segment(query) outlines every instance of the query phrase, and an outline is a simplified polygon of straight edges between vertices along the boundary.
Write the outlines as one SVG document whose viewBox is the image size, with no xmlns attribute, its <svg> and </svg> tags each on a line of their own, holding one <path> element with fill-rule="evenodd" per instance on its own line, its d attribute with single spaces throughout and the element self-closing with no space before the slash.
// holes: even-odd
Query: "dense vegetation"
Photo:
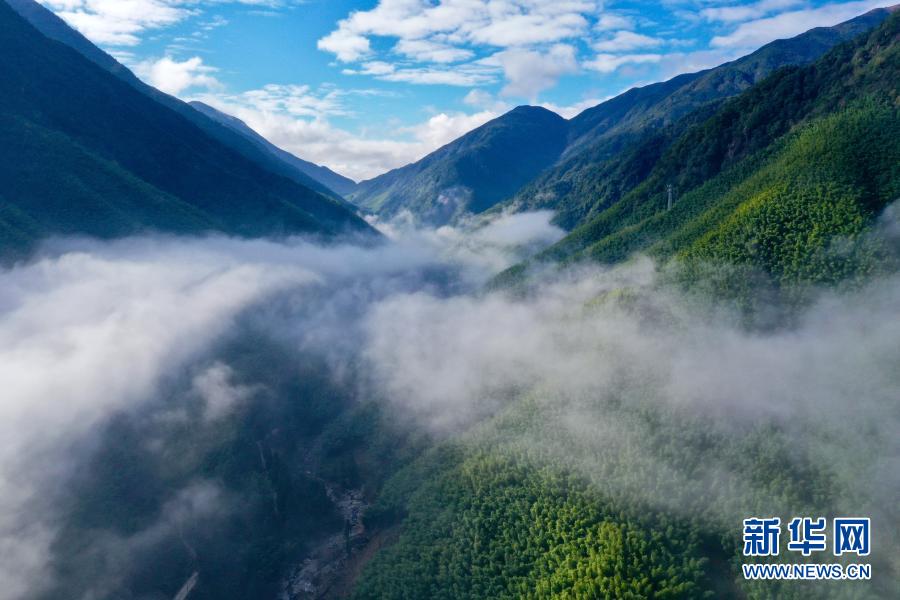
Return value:
<svg viewBox="0 0 900 600">
<path fill-rule="evenodd" d="M 233 378 L 254 395 L 225 418 L 209 420 L 191 387 L 195 371 L 173 374 L 154 404 L 113 418 L 87 449 L 92 461 L 65 481 L 60 496 L 62 532 L 54 545 L 54 583 L 44 597 L 172 598 L 195 571 L 202 573 L 191 599 L 273 597 L 286 573 L 316 542 L 344 526 L 326 492 L 329 485 L 363 489 L 378 502 L 364 517 L 368 528 L 394 537 L 364 570 L 353 593 L 356 598 L 747 598 L 893 597 L 897 578 L 896 548 L 881 548 L 872 558 L 878 578 L 858 585 L 747 583 L 739 576 L 740 520 L 750 514 L 881 514 L 859 482 L 876 477 L 850 455 L 824 456 L 814 441 L 836 436 L 835 431 L 810 425 L 801 437 L 777 424 L 752 420 L 725 427 L 714 415 L 667 405 L 665 384 L 638 361 L 617 373 L 616 384 L 569 394 L 551 388 L 517 389 L 499 414 L 459 436 L 437 442 L 402 426 L 391 410 L 333 375 L 321 356 L 299 353 L 244 325 L 213 357 L 234 368 Z M 863 38 L 837 47 L 811 66 L 786 68 L 749 87 L 784 63 L 804 63 L 883 13 L 839 30 L 818 30 L 802 43 L 772 46 L 751 60 L 635 92 L 566 124 L 546 111 L 520 108 L 419 163 L 368 184 L 370 206 L 390 214 L 406 207 L 437 223 L 494 205 L 565 152 L 570 170 L 529 190 L 542 203 L 551 187 L 566 224 L 582 224 L 542 258 L 619 263 L 638 251 L 679 262 L 676 279 L 752 302 L 771 286 L 792 293 L 896 268 L 893 255 L 867 234 L 885 205 L 900 197 L 900 15 Z M 67 48 L 40 37 L 0 2 L 0 49 L 23 60 L 5 65 L 0 83 L 0 137 L 9 157 L 0 166 L 0 244 L 22 249 L 48 233 L 82 233 L 108 237 L 150 228 L 183 233 L 215 229 L 250 234 L 363 226 L 337 202 L 246 160 L 178 115 Z M 612 310 L 661 330 L 693 325 L 646 310 L 632 290 L 620 290 L 572 313 Z M 677 204 L 666 211 L 665 187 L 677 189 Z M 458 185 L 461 202 L 437 194 Z M 505 168 L 512 156 L 522 169 Z"/>
<path fill-rule="evenodd" d="M 274 233 L 307 232 L 333 233 L 347 229 L 363 231 L 369 228 L 340 202 L 266 169 L 210 136 L 188 120 L 62 44 L 45 38 L 3 2 L 0 6 L 0 46 L 5 56 L 16 56 L 16 60 L 4 61 L 0 83 L 0 145 L 8 149 L 0 166 L 3 202 L 0 248 L 4 253 L 28 251 L 29 245 L 50 233 L 76 233 L 106 237 L 148 230 L 195 232 L 216 229 L 243 235 Z"/>
<path fill-rule="evenodd" d="M 898 174 L 898 90 L 895 83 L 900 77 L 900 52 L 897 45 L 899 25 L 896 15 L 865 37 L 839 46 L 809 67 L 784 69 L 724 105 L 710 117 L 688 128 L 655 162 L 645 180 L 545 253 L 543 258 L 572 261 L 585 257 L 609 263 L 623 260 L 637 251 L 645 251 L 664 259 L 677 254 L 684 258 L 742 264 L 772 276 L 776 283 L 831 283 L 872 266 L 876 259 L 869 248 L 866 268 L 861 255 L 839 257 L 834 244 L 852 245 L 888 203 L 900 197 Z M 677 200 L 673 210 L 667 210 L 666 186 L 672 184 Z"/>
<path fill-rule="evenodd" d="M 556 222 L 568 230 L 588 221 L 619 200 L 647 177 L 663 153 L 690 127 L 714 113 L 723 100 L 740 94 L 782 67 L 812 63 L 834 46 L 862 34 L 883 21 L 889 13 L 885 10 L 876 10 L 836 26 L 814 29 L 790 39 L 774 41 L 745 57 L 706 71 L 677 77 L 669 81 L 634 89 L 584 112 L 570 121 L 570 142 L 560 162 L 539 175 L 507 204 L 523 209 L 549 208 L 557 212 Z"/>
<path fill-rule="evenodd" d="M 822 455 L 821 448 L 799 444 L 800 437 L 772 424 L 724 427 L 714 418 L 699 417 L 660 402 L 664 394 L 641 374 L 640 380 L 620 386 L 622 391 L 597 390 L 590 401 L 567 398 L 547 390 L 538 390 L 459 442 L 444 444 L 404 470 L 390 482 L 371 516 L 401 524 L 398 539 L 369 565 L 357 589 L 355 598 L 760 598 L 891 597 L 890 558 L 876 559 L 883 575 L 872 585 L 835 587 L 827 584 L 747 583 L 740 574 L 740 521 L 746 514 L 836 514 L 847 504 L 866 507 L 865 492 L 857 496 L 847 462 Z"/>
<path fill-rule="evenodd" d="M 351 390 L 336 383 L 326 364 L 317 355 L 297 355 L 262 331 L 241 329 L 212 357 L 168 381 L 155 401 L 138 410 L 119 413 L 98 432 L 88 461 L 65 482 L 60 520 L 66 525 L 54 543 L 53 587 L 42 592 L 43 599 L 66 599 L 76 597 L 125 598 L 173 598 L 194 571 L 201 574 L 190 598 L 215 600 L 223 598 L 275 598 L 280 591 L 286 570 L 301 560 L 313 546 L 345 525 L 326 491 L 326 485 L 364 488 L 375 494 L 386 477 L 407 462 L 420 443 L 392 426 L 373 404 L 354 402 Z M 231 384 L 253 391 L 253 396 L 222 417 L 207 419 L 203 400 L 192 387 L 193 377 L 215 364 L 229 364 Z"/>
<path fill-rule="evenodd" d="M 655 388 L 653 373 L 623 373 L 617 385 L 570 399 L 550 390 L 535 390 L 459 441 L 442 445 L 391 479 L 372 515 L 398 530 L 396 543 L 382 552 L 368 568 L 356 591 L 356 598 L 648 598 L 747 597 L 751 598 L 892 597 L 897 576 L 888 559 L 878 562 L 885 576 L 860 586 L 746 582 L 740 574 L 739 519 L 760 510 L 773 514 L 836 514 L 849 504 L 876 511 L 851 481 L 853 467 L 797 441 L 830 435 L 823 431 L 799 437 L 768 423 L 726 429 L 712 417 L 698 417 L 663 404 L 666 390 Z M 896 270 L 896 252 L 870 233 L 881 211 L 900 196 L 900 14 L 858 40 L 837 47 L 811 66 L 783 69 L 734 99 L 702 110 L 622 151 L 619 162 L 606 162 L 604 175 L 616 180 L 622 196 L 544 255 L 544 259 L 622 262 L 638 250 L 679 262 L 673 276 L 688 286 L 772 308 L 769 287 L 794 297 L 808 286 L 828 285 Z M 676 206 L 667 211 L 665 188 L 672 182 L 678 191 Z M 617 297 L 628 310 L 637 310 L 627 289 Z M 675 325 L 645 315 L 655 328 Z"/>
<path fill-rule="evenodd" d="M 865 267 L 860 261 L 866 257 L 837 249 L 833 244 L 848 245 L 865 232 L 881 209 L 900 193 L 896 167 L 900 149 L 896 141 L 900 125 L 896 107 L 866 103 L 811 122 L 772 147 L 683 196 L 672 211 L 646 206 L 647 217 L 641 218 L 640 207 L 623 219 L 633 222 L 615 226 L 613 231 L 583 251 L 590 257 L 609 262 L 621 260 L 642 249 L 665 259 L 677 252 L 682 258 L 749 265 L 769 274 L 780 283 L 833 283 L 854 274 L 863 275 L 874 266 L 869 255 Z"/>
</svg>

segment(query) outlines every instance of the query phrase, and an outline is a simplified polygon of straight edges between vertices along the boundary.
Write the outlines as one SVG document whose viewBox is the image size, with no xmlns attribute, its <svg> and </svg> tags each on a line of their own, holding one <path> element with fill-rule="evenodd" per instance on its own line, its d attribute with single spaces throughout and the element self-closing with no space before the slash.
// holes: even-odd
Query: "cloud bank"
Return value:
<svg viewBox="0 0 900 600">
<path fill-rule="evenodd" d="M 52 243 L 38 261 L 0 272 L 0 378 L 4 383 L 0 418 L 0 598 L 26 598 L 52 579 L 51 549 L 60 525 L 55 499 L 66 493 L 67 476 L 88 461 L 92 438 L 115 414 L 144 408 L 155 423 L 180 422 L 195 408 L 203 427 L 214 427 L 256 400 L 265 389 L 247 384 L 216 350 L 224 337 L 237 335 L 246 321 L 294 351 L 285 360 L 317 354 L 331 375 L 416 428 L 437 436 L 458 435 L 526 400 L 545 407 L 556 430 L 514 442 L 553 449 L 562 437 L 588 476 L 596 470 L 595 458 L 615 449 L 653 443 L 653 432 L 636 428 L 607 406 L 624 401 L 707 420 L 723 435 L 742 435 L 772 424 L 787 431 L 795 446 L 830 464 L 842 488 L 859 491 L 858 502 L 840 508 L 866 507 L 879 522 L 879 547 L 896 548 L 896 466 L 900 460 L 898 388 L 900 275 L 885 277 L 861 289 L 823 291 L 792 327 L 749 332 L 736 316 L 666 282 L 665 271 L 644 258 L 610 271 L 586 265 L 547 275 L 523 293 L 483 292 L 490 277 L 560 237 L 547 212 L 502 217 L 474 229 L 418 230 L 401 221 L 379 225 L 390 240 L 375 248 L 343 244 L 320 247 L 301 239 L 280 243 L 219 238 L 140 238 L 107 243 L 71 240 Z M 102 582 L 112 586 L 150 546 L 181 527 L 214 527 L 216 515 L 240 509 L 215 482 L 200 479 L 174 493 L 155 523 L 130 536 L 109 537 L 95 549 L 106 568 Z M 677 489 L 692 495 L 729 467 L 714 461 L 692 474 L 677 465 L 664 465 Z M 188 373 L 182 408 L 153 409 L 167 378 Z M 202 436 L 202 427 L 184 434 Z"/>
<path fill-rule="evenodd" d="M 290 292 L 302 299 L 302 291 L 360 279 L 380 294 L 391 293 L 391 279 L 443 266 L 466 274 L 460 280 L 466 288 L 483 283 L 491 274 L 521 258 L 520 245 L 558 237 L 547 215 L 506 218 L 469 240 L 449 227 L 439 232 L 411 232 L 377 250 L 348 245 L 324 248 L 299 240 L 286 244 L 221 239 L 135 239 L 106 244 L 86 241 L 64 242 L 47 250 L 47 257 L 28 265 L 0 272 L 0 378 L 4 386 L 0 410 L 0 574 L 2 598 L 26 598 L 48 574 L 47 567 L 55 530 L 51 500 L 81 458 L 69 453 L 115 413 L 140 407 L 155 397 L 164 378 L 208 356 L 220 337 L 231 332 L 239 315 L 274 295 Z M 214 363 L 193 377 L 190 395 L 203 401 L 203 420 L 219 420 L 241 403 L 252 402 L 254 390 L 233 380 L 229 365 Z M 331 321 L 330 339 L 341 337 L 339 321 Z"/>
</svg>

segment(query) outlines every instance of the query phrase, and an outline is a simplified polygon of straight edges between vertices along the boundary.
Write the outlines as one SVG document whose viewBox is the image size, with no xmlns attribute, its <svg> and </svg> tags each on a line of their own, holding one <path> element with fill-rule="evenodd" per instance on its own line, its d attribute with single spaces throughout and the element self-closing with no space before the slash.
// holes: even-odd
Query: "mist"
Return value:
<svg viewBox="0 0 900 600">
<path fill-rule="evenodd" d="M 671 283 L 665 267 L 640 256 L 617 268 L 577 265 L 537 277 L 523 294 L 484 290 L 493 276 L 562 237 L 547 212 L 504 216 L 476 227 L 420 230 L 404 219 L 378 224 L 389 240 L 375 247 L 343 243 L 322 245 L 300 238 L 282 241 L 205 238 L 146 237 L 107 242 L 59 239 L 47 245 L 37 260 L 0 272 L 0 562 L 1 598 L 35 597 L 52 584 L 54 543 L 63 528 L 61 507 L 72 476 L 89 464 L 105 425 L 124 413 L 141 413 L 159 435 L 146 442 L 164 447 L 172 430 L 202 440 L 206 430 L 226 426 L 231 416 L 277 392 L 277 383 L 250 379 L 223 348 L 250 335 L 277 343 L 287 363 L 311 360 L 321 375 L 360 401 L 377 401 L 389 414 L 436 439 L 528 450 L 538 460 L 560 460 L 611 494 L 640 495 L 651 507 L 688 513 L 708 509 L 728 529 L 748 506 L 738 498 L 751 487 L 732 458 L 701 455 L 691 467 L 652 453 L 656 434 L 633 413 L 651 406 L 675 422 L 699 423 L 720 440 L 749 439 L 761 428 L 776 427 L 790 443 L 786 455 L 827 470 L 836 485 L 828 509 L 871 512 L 881 554 L 898 549 L 896 497 L 900 496 L 900 275 L 890 274 L 857 286 L 819 291 L 789 326 L 761 331 L 747 328 L 740 315 Z M 242 503 L 216 482 L 197 477 L 173 492 L 156 519 L 131 536 L 105 536 L 90 547 L 104 565 L 87 597 L 101 597 L 161 538 L 191 528 L 214 528 L 219 517 L 242 510 Z M 606 473 L 597 458 L 646 448 L 645 478 L 667 478 L 651 492 L 640 478 L 626 481 Z M 540 427 L 508 427 L 522 407 L 540 416 Z M 778 509 L 798 508 L 789 500 L 768 498 Z M 708 494 L 711 480 L 722 486 Z M 889 218 L 884 231 L 897 230 Z"/>
</svg>

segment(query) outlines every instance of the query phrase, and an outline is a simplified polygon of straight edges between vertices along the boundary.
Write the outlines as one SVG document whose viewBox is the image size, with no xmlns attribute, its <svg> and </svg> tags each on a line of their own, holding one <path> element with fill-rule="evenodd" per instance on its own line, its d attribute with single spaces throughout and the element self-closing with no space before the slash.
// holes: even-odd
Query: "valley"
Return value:
<svg viewBox="0 0 900 600">
<path fill-rule="evenodd" d="M 504 105 L 504 87 L 482 112 L 498 114 L 407 164 L 360 182 L 340 174 L 332 162 L 302 158 L 261 134 L 294 112 L 279 141 L 306 135 L 310 152 L 337 146 L 362 156 L 417 143 L 341 137 L 326 118 L 304 120 L 315 106 L 334 120 L 358 118 L 339 103 L 361 96 L 374 114 L 402 93 L 295 86 L 287 100 L 275 84 L 242 94 L 213 93 L 232 73 L 206 67 L 207 96 L 168 95 L 132 73 L 127 52 L 109 54 L 67 25 L 72 16 L 53 3 L 0 0 L 0 75 L 0 582 L 0 600 L 219 600 L 228 599 L 331 600 L 681 598 L 890 599 L 900 587 L 900 240 L 900 10 L 866 5 L 847 21 L 760 44 L 743 57 L 634 87 L 564 117 L 543 105 Z M 450 81 L 481 81 L 497 64 L 451 47 L 452 35 L 384 48 L 360 25 L 369 13 L 358 6 L 318 48 L 333 51 L 343 78 L 438 76 L 350 56 L 421 53 L 459 66 Z M 798 552 L 786 527 L 769 555 L 749 555 L 745 519 L 869 518 L 874 532 L 872 553 Z M 741 566 L 786 563 L 871 567 L 872 577 L 855 581 L 753 580 Z M 253 22 L 334 7 L 241 2 L 237 16 Z M 170 19 L 193 19 L 209 5 L 163 2 Z M 617 39 L 652 45 L 629 59 L 650 63 L 665 44 L 621 35 Z M 535 71 L 549 54 L 568 55 L 556 45 L 525 56 Z M 192 43 L 229 24 L 224 19 L 207 23 Z M 267 92 L 265 120 L 246 107 Z M 492 59 L 513 60 L 515 44 Z M 568 8 L 536 2 L 534 11 Z"/>
</svg>

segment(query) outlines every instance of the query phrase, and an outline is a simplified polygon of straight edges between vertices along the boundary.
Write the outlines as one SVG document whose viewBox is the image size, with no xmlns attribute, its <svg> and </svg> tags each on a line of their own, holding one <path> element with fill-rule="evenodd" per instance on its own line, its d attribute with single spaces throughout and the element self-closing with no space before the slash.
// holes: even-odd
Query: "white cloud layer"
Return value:
<svg viewBox="0 0 900 600">
<path fill-rule="evenodd" d="M 194 57 L 181 61 L 168 56 L 158 59 L 139 62 L 133 65 L 134 72 L 146 82 L 160 90 L 172 95 L 178 95 L 188 90 L 204 89 L 209 90 L 220 90 L 224 87 L 214 74 L 218 69 L 204 64 L 203 59 L 199 57 Z"/>
<path fill-rule="evenodd" d="M 614 72 L 624 65 L 635 64 L 652 64 L 659 63 L 663 58 L 662 54 L 654 53 L 632 54 L 621 54 L 599 53 L 590 60 L 584 63 L 584 67 L 590 70 L 605 74 Z"/>
<path fill-rule="evenodd" d="M 601 7 L 600 3 L 592 0 L 568 0 L 557 2 L 536 0 L 441 0 L 436 3 L 419 0 L 382 0 L 371 10 L 354 12 L 339 22 L 337 28 L 318 42 L 318 47 L 345 63 L 360 62 L 379 65 L 380 73 L 367 68 L 349 69 L 345 72 L 367 74 L 389 81 L 469 86 L 490 83 L 494 80 L 492 71 L 479 72 L 479 67 L 488 66 L 501 70 L 507 79 L 506 94 L 529 97 L 553 85 L 560 75 L 573 72 L 577 63 L 573 46 L 562 42 L 585 36 Z M 416 66 L 391 66 L 390 72 L 383 72 L 390 56 L 376 56 L 372 41 L 379 38 L 397 39 L 391 54 L 415 62 Z M 523 61 L 533 61 L 531 72 L 523 66 Z M 449 68 L 447 63 L 462 63 Z"/>
<path fill-rule="evenodd" d="M 377 137 L 354 133 L 333 125 L 328 117 L 351 114 L 344 104 L 345 96 L 351 92 L 332 89 L 313 90 L 306 86 L 268 86 L 236 95 L 218 94 L 197 95 L 196 98 L 226 113 L 237 117 L 277 146 L 306 160 L 325 165 L 346 176 L 358 180 L 368 179 L 390 170 L 413 162 L 505 112 L 505 104 L 486 107 L 473 113 L 441 111 L 415 125 L 396 128 L 393 137 Z"/>
<path fill-rule="evenodd" d="M 459 269 L 467 286 L 481 285 L 489 276 L 523 258 L 521 247 L 555 242 L 563 233 L 549 223 L 549 212 L 505 217 L 471 235 L 449 227 L 436 231 L 405 230 L 393 242 L 374 248 L 343 245 L 320 247 L 300 240 L 284 243 L 224 239 L 131 239 L 108 244 L 88 241 L 64 242 L 47 258 L 0 273 L 0 430 L 0 600 L 30 597 L 49 581 L 50 547 L 55 535 L 55 516 L 48 502 L 77 459 L 70 449 L 96 432 L 104 421 L 119 411 L 133 411 L 154 399 L 164 378 L 206 358 L 219 338 L 235 330 L 238 314 L 276 294 L 292 292 L 301 303 L 303 291 L 313 286 L 336 285 L 336 291 L 348 289 L 336 282 L 354 279 L 388 291 L 390 278 L 436 267 Z M 229 366 L 215 362 L 196 372 L 190 385 L 190 396 L 202 400 L 204 422 L 223 419 L 241 403 L 252 402 L 255 389 L 237 383 Z M 181 520 L 175 513 L 206 513 L 216 508 L 217 491 L 201 483 L 179 495 L 170 508 L 176 512 L 131 539 L 108 540 L 111 569 L 128 561 L 130 554 L 162 534 L 159 528 Z M 346 340 L 346 331 L 335 328 L 333 334 Z"/>
<path fill-rule="evenodd" d="M 191 17 L 200 14 L 203 7 L 209 5 L 220 4 L 222 0 L 40 0 L 68 23 L 95 43 L 112 46 L 133 46 L 138 44 L 145 32 L 171 26 Z M 227 0 L 231 3 L 263 7 L 277 7 L 295 0 Z M 202 27 L 210 27 L 209 23 Z"/>
<path fill-rule="evenodd" d="M 236 313 L 248 304 L 282 287 L 311 281 L 314 277 L 303 268 L 284 265 L 276 268 L 239 261 L 223 261 L 211 253 L 193 252 L 187 261 L 165 251 L 151 260 L 123 246 L 117 258 L 89 252 L 75 252 L 0 274 L 0 378 L 5 384 L 0 408 L 0 578 L 3 582 L 0 598 L 21 598 L 44 567 L 53 533 L 42 511 L 40 490 L 52 485 L 55 477 L 67 468 L 65 448 L 85 435 L 112 412 L 148 398 L 161 376 L 203 350 L 221 333 L 227 331 Z"/>
<path fill-rule="evenodd" d="M 594 43 L 591 47 L 600 52 L 625 52 L 645 48 L 653 48 L 662 45 L 663 41 L 657 38 L 633 32 L 633 31 L 622 30 L 615 32 L 612 37 Z"/>
<path fill-rule="evenodd" d="M 441 0 L 436 3 L 422 0 L 380 0 L 372 10 L 357 11 L 338 23 L 338 28 L 319 41 L 319 48 L 332 53 L 341 61 L 350 62 L 363 58 L 371 52 L 370 37 L 397 37 L 403 42 L 430 42 L 444 45 L 481 44 L 502 48 L 560 41 L 582 34 L 587 30 L 589 23 L 587 16 L 599 11 L 599 3 L 591 0 L 565 0 L 557 2 L 547 2 L 539 0 Z"/>
<path fill-rule="evenodd" d="M 557 44 L 544 51 L 513 48 L 496 53 L 483 61 L 485 64 L 500 65 L 505 75 L 507 83 L 501 91 L 502 95 L 535 99 L 540 92 L 553 86 L 561 76 L 578 72 L 575 47 L 564 44 Z"/>
<path fill-rule="evenodd" d="M 825 4 L 819 7 L 800 10 L 791 10 L 767 17 L 757 18 L 740 23 L 735 30 L 728 34 L 716 36 L 712 39 L 710 45 L 714 48 L 726 48 L 733 47 L 753 49 L 777 39 L 792 37 L 815 27 L 832 26 L 857 16 L 872 9 L 885 6 L 885 1 L 862 0 L 853 2 Z"/>
<path fill-rule="evenodd" d="M 742 22 L 763 17 L 772 13 L 786 10 L 807 4 L 806 0 L 761 0 L 755 3 L 707 7 L 699 12 L 706 20 L 729 23 L 734 22 Z"/>
<path fill-rule="evenodd" d="M 97 44 L 117 46 L 132 46 L 138 44 L 141 36 L 145 31 L 170 26 L 187 18 L 192 14 L 190 9 L 177 3 L 164 0 L 41 0 L 46 5 L 52 9 L 69 24 Z"/>
<path fill-rule="evenodd" d="M 356 368 L 367 395 L 421 427 L 444 433 L 459 431 L 525 394 L 563 414 L 575 399 L 595 408 L 612 395 L 624 401 L 647 397 L 737 430 L 748 424 L 775 423 L 800 450 L 810 448 L 849 488 L 869 498 L 874 518 L 896 523 L 897 460 L 900 455 L 898 388 L 900 279 L 895 274 L 856 290 L 826 292 L 787 329 L 747 332 L 736 317 L 667 286 L 650 260 L 638 260 L 612 271 L 583 266 L 545 279 L 528 294 L 476 293 L 491 276 L 563 235 L 546 212 L 503 216 L 472 232 L 450 227 L 421 231 L 395 222 L 383 226 L 391 241 L 371 248 L 339 243 L 322 247 L 297 239 L 281 243 L 220 238 L 142 238 L 109 242 L 57 241 L 35 262 L 0 271 L 0 570 L 0 598 L 13 600 L 35 593 L 50 580 L 50 548 L 58 523 L 51 498 L 84 455 L 73 450 L 111 416 L 151 404 L 167 374 L 191 372 L 190 394 L 203 400 L 203 421 L 215 422 L 254 398 L 252 389 L 237 382 L 227 364 L 209 360 L 222 336 L 237 331 L 241 315 L 304 350 L 320 350 L 336 373 Z M 127 538 L 109 540 L 104 568 L 118 569 L 161 535 L 224 510 L 222 489 L 203 481 L 173 492 L 157 524 Z M 592 437 L 621 423 L 594 417 L 571 422 Z M 886 529 L 882 541 L 889 557 L 899 544 Z M 444 287 L 424 275 L 440 270 Z M 694 488 L 704 482 L 688 477 Z"/>
</svg>

